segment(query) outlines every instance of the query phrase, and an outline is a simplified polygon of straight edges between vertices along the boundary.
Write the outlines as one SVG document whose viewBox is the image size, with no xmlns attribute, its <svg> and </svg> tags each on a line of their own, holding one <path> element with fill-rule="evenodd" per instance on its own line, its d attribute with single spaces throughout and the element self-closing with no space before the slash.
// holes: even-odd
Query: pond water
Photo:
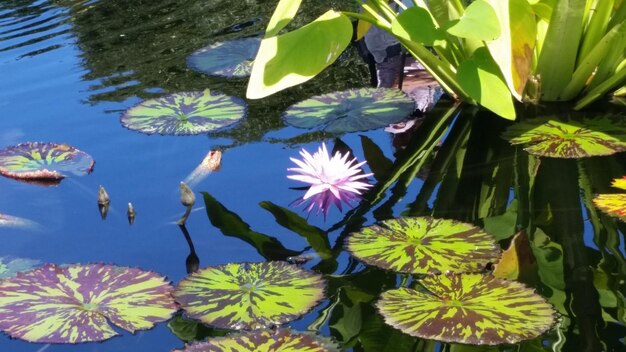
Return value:
<svg viewBox="0 0 626 352">
<path fill-rule="evenodd" d="M 251 233 L 273 237 L 291 251 L 314 253 L 305 239 L 279 223 L 260 203 L 269 202 L 286 208 L 303 193 L 289 188 L 301 186 L 285 177 L 301 147 L 313 152 L 323 140 L 331 147 L 339 137 L 359 160 L 368 160 L 372 168 L 384 168 L 385 162 L 372 157 L 375 144 L 390 161 L 409 166 L 393 187 L 381 193 L 381 201 L 371 208 L 364 206 L 344 224 L 344 215 L 334 208 L 327 217 L 310 215 L 307 222 L 329 232 L 329 243 L 336 248 L 334 259 L 321 263 L 317 256 L 303 266 L 331 275 L 330 299 L 290 326 L 305 331 L 329 307 L 334 307 L 329 319 L 318 328 L 321 334 L 333 337 L 351 351 L 487 351 L 469 346 L 436 343 L 409 337 L 385 325 L 372 306 L 375 297 L 401 279 L 394 274 L 364 266 L 340 249 L 346 233 L 381 220 L 404 215 L 431 215 L 466 221 L 512 235 L 518 227 L 538 227 L 532 238 L 538 268 L 529 282 L 562 313 L 556 328 L 540 338 L 514 346 L 497 347 L 493 350 L 619 351 L 625 349 L 626 326 L 624 224 L 590 211 L 586 205 L 590 194 L 612 192 L 609 181 L 626 174 L 624 155 L 587 159 L 583 162 L 543 160 L 536 177 L 527 171 L 535 160 L 498 137 L 508 123 L 471 109 L 451 112 L 444 101 L 408 141 L 380 130 L 333 135 L 286 127 L 279 116 L 289 105 L 316 94 L 368 85 L 368 69 L 351 49 L 335 65 L 312 82 L 261 101 L 250 101 L 248 118 L 229 130 L 198 136 L 150 136 L 125 129 L 118 121 L 121 113 L 142 100 L 174 92 L 212 89 L 244 98 L 246 80 L 209 77 L 190 70 L 185 63 L 187 55 L 212 42 L 260 34 L 273 10 L 275 1 L 167 0 L 40 0 L 1 0 L 0 9 L 0 148 L 27 141 L 64 142 L 89 153 L 97 161 L 92 175 L 68 178 L 55 187 L 43 187 L 0 177 L 0 213 L 30 219 L 35 225 L 19 228 L 0 227 L 1 256 L 28 258 L 47 263 L 108 263 L 156 271 L 176 283 L 187 275 L 186 261 L 191 251 L 184 232 L 175 223 L 185 210 L 180 202 L 179 183 L 187 178 L 210 150 L 222 150 L 222 167 L 193 185 L 197 200 L 186 226 L 201 266 L 284 258 L 290 254 L 250 245 Z M 68 345 L 31 344 L 0 335 L 0 351 L 168 351 L 185 343 L 162 322 L 153 329 L 117 337 L 103 343 Z M 297 27 L 334 5 L 334 1 L 303 2 L 310 14 L 294 23 Z M 439 150 L 435 160 L 419 170 L 405 160 L 432 148 Z M 178 320 L 180 329 L 199 338 L 224 333 Z M 108 215 L 103 221 L 97 207 L 98 186 L 103 185 L 112 199 Z M 127 202 L 134 204 L 137 220 L 130 226 L 126 214 Z"/>
</svg>

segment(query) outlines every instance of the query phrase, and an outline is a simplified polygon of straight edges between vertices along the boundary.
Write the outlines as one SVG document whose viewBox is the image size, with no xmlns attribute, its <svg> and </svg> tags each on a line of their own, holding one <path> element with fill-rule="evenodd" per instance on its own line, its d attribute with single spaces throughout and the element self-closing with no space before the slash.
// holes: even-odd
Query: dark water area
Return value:
<svg viewBox="0 0 626 352">
<path fill-rule="evenodd" d="M 419 171 L 412 164 L 392 187 L 382 191 L 380 201 L 342 222 L 346 214 L 333 209 L 326 219 L 312 214 L 308 223 L 328 231 L 330 245 L 337 249 L 334 260 L 320 263 L 318 257 L 303 265 L 331 276 L 330 298 L 289 326 L 304 331 L 329 307 L 337 307 L 319 330 L 321 335 L 332 336 L 350 351 L 623 351 L 626 343 L 626 269 L 624 224 L 588 209 L 588 196 L 598 193 L 611 193 L 610 180 L 626 175 L 625 155 L 570 161 L 543 159 L 536 175 L 529 174 L 535 163 L 523 150 L 514 148 L 498 136 L 508 124 L 471 108 L 455 110 L 443 101 L 414 135 L 394 136 L 382 130 L 332 135 L 284 126 L 280 114 L 288 106 L 312 95 L 368 85 L 369 73 L 354 50 L 347 50 L 336 64 L 313 81 L 260 101 L 249 101 L 249 117 L 230 129 L 205 135 L 181 137 L 150 136 L 125 129 L 118 121 L 121 113 L 142 100 L 176 92 L 209 89 L 244 98 L 246 80 L 210 77 L 190 70 L 185 61 L 190 53 L 213 42 L 261 34 L 274 8 L 275 1 L 165 0 L 48 0 L 38 1 L 0 0 L 0 148 L 28 141 L 67 143 L 91 154 L 97 162 L 91 175 L 65 179 L 56 187 L 43 187 L 0 177 L 0 213 L 30 219 L 34 225 L 20 228 L 0 228 L 0 255 L 35 259 L 45 263 L 107 263 L 156 271 L 176 283 L 187 275 L 186 262 L 191 251 L 184 233 L 176 224 L 183 212 L 178 188 L 211 149 L 223 151 L 221 168 L 192 186 L 198 199 L 185 226 L 202 267 L 233 262 L 263 261 L 274 256 L 220 230 L 216 213 L 207 214 L 207 207 L 233 213 L 257 233 L 276 238 L 284 247 L 296 252 L 314 253 L 305 239 L 282 225 L 259 203 L 269 202 L 286 208 L 302 194 L 285 175 L 301 147 L 313 152 L 322 141 L 335 146 L 337 139 L 349 146 L 358 160 L 365 160 L 373 142 L 397 166 L 425 151 L 439 150 Z M 438 343 L 412 338 L 384 324 L 371 305 L 380 292 L 395 285 L 401 279 L 392 273 L 364 266 L 341 249 L 345 234 L 367 224 L 402 215 L 428 215 L 457 219 L 493 229 L 506 228 L 511 236 L 519 226 L 541 228 L 534 236 L 539 276 L 528 280 L 561 313 L 557 326 L 541 337 L 518 345 L 487 348 Z M 117 330 L 121 335 L 105 342 L 74 345 L 31 344 L 0 334 L 0 352 L 170 351 L 185 344 L 162 322 L 153 329 L 132 334 Z M 299 27 L 332 6 L 342 8 L 343 1 L 303 1 L 308 11 L 292 24 Z M 103 185 L 112 199 L 108 215 L 103 221 L 97 207 L 98 186 Z M 133 203 L 137 218 L 132 226 L 127 222 L 126 203 Z M 197 328 L 197 338 L 224 333 L 186 323 Z M 511 211 L 515 193 L 519 210 Z M 367 160 L 373 168 L 381 160 Z"/>
</svg>

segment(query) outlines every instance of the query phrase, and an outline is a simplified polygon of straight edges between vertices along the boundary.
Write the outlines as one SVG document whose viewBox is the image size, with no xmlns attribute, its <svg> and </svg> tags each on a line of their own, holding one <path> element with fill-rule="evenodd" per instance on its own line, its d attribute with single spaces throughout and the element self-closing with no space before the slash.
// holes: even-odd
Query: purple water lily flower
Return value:
<svg viewBox="0 0 626 352">
<path fill-rule="evenodd" d="M 291 179 L 311 184 L 303 198 L 297 201 L 295 205 L 300 205 L 308 202 L 307 210 L 309 214 L 316 206 L 318 215 L 321 211 L 325 217 L 333 203 L 342 211 L 342 202 L 350 205 L 355 199 L 360 199 L 361 192 L 373 186 L 363 181 L 373 173 L 364 174 L 360 168 L 365 162 L 357 162 L 356 158 L 349 159 L 350 153 L 342 154 L 338 151 L 331 157 L 324 143 L 323 143 L 313 155 L 304 149 L 299 152 L 303 159 L 289 158 L 299 167 L 286 169 L 297 174 L 286 176 Z"/>
</svg>

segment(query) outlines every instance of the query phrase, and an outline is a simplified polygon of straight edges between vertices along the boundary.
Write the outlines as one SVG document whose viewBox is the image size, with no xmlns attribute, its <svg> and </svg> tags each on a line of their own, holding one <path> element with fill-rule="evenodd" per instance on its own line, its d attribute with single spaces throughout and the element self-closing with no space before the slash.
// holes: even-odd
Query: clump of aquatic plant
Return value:
<svg viewBox="0 0 626 352">
<path fill-rule="evenodd" d="M 333 204 L 342 211 L 342 203 L 350 204 L 361 197 L 362 192 L 373 186 L 363 181 L 373 174 L 364 174 L 361 169 L 365 162 L 357 162 L 356 158 L 350 159 L 349 151 L 344 154 L 337 152 L 330 156 L 325 143 L 323 143 L 313 155 L 303 148 L 300 152 L 302 159 L 290 158 L 298 167 L 294 168 L 288 168 L 288 171 L 296 173 L 286 177 L 306 183 L 311 185 L 301 200 L 296 203 L 297 205 L 306 204 L 306 208 L 309 213 L 317 207 L 317 213 L 323 213 L 325 217 Z"/>
<path fill-rule="evenodd" d="M 119 334 L 109 325 L 111 324 L 131 332 L 149 329 L 156 323 L 169 319 L 178 309 L 172 297 L 173 288 L 165 278 L 155 273 L 133 268 L 99 264 L 59 266 L 52 264 L 48 264 L 28 272 L 18 273 L 16 277 L 0 280 L 0 329 L 13 337 L 32 342 L 53 343 L 74 343 L 105 340 Z"/>
<path fill-rule="evenodd" d="M 259 48 L 261 39 L 254 37 L 249 38 L 243 38 L 227 41 L 214 43 L 206 47 L 200 49 L 190 55 L 187 59 L 188 66 L 197 71 L 215 76 L 232 77 L 246 77 L 250 75 L 253 60 Z"/>
<path fill-rule="evenodd" d="M 594 197 L 593 200 L 595 206 L 611 216 L 618 218 L 622 221 L 626 222 L 626 193 L 620 193 L 616 194 L 600 194 Z M 626 191 L 626 175 L 620 179 L 614 179 L 612 185 L 614 187 Z"/>
<path fill-rule="evenodd" d="M 190 317 L 218 328 L 235 329 L 261 329 L 289 322 L 304 314 L 323 299 L 325 283 L 320 275 L 287 263 L 275 261 L 263 263 L 234 263 L 204 268 L 189 275 L 178 284 L 174 293 L 176 300 Z"/>
</svg>

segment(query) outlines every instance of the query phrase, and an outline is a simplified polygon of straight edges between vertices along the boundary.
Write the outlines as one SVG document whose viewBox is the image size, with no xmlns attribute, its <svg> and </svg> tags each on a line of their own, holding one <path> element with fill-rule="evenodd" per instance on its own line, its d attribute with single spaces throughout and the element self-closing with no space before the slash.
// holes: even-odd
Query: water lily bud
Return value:
<svg viewBox="0 0 626 352">
<path fill-rule="evenodd" d="M 129 201 L 128 205 L 128 209 L 127 214 L 129 223 L 131 226 L 134 222 L 135 218 L 135 211 L 133 205 Z"/>
<path fill-rule="evenodd" d="M 107 192 L 106 191 L 103 186 L 101 186 L 99 187 L 98 196 L 98 204 L 103 205 L 107 205 L 110 203 L 110 199 Z"/>
<path fill-rule="evenodd" d="M 182 204 L 188 207 L 192 207 L 195 203 L 195 196 L 192 190 L 183 182 L 180 183 L 180 188 L 181 200 Z"/>
</svg>

